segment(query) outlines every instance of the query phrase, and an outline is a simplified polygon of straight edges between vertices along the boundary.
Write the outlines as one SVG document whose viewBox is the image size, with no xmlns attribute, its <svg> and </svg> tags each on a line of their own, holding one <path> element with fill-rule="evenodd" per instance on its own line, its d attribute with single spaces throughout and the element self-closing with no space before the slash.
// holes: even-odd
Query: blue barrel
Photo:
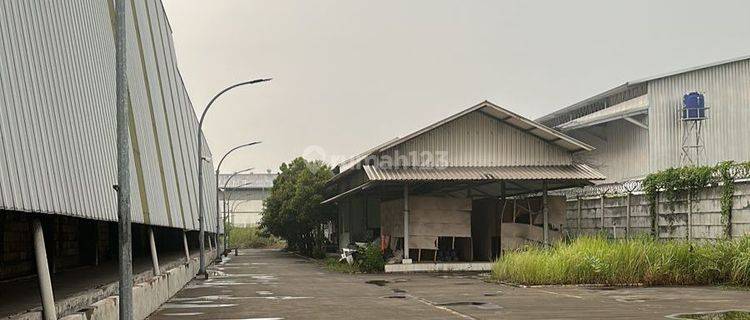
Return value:
<svg viewBox="0 0 750 320">
<path fill-rule="evenodd" d="M 683 98 L 684 109 L 683 110 L 683 120 L 699 120 L 705 118 L 705 100 L 703 94 L 696 92 L 690 92 L 692 93 L 685 94 Z"/>
</svg>

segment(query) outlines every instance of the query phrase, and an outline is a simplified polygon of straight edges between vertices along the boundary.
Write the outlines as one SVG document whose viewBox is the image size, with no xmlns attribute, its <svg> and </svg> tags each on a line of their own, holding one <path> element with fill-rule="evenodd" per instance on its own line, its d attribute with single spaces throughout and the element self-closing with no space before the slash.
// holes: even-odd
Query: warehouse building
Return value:
<svg viewBox="0 0 750 320">
<path fill-rule="evenodd" d="M 264 206 L 263 202 L 270 194 L 274 179 L 279 175 L 277 173 L 261 173 L 239 174 L 235 175 L 229 174 L 219 174 L 219 187 L 221 191 L 219 194 L 219 203 L 226 218 L 227 216 L 227 222 L 233 226 L 242 227 L 256 226 L 260 223 Z"/>
<path fill-rule="evenodd" d="M 602 172 L 608 178 L 602 183 L 615 183 L 641 178 L 650 173 L 668 168 L 689 165 L 712 165 L 726 160 L 750 161 L 750 125 L 750 57 L 741 57 L 629 82 L 537 119 L 540 123 L 565 133 L 597 148 L 593 152 L 582 154 L 577 160 L 585 163 Z M 704 111 L 686 118 L 685 108 L 690 106 L 691 97 L 701 97 L 700 106 Z"/>
<path fill-rule="evenodd" d="M 116 281 L 117 233 L 117 197 L 114 187 L 117 182 L 115 130 L 115 50 L 113 1 L 26 1 L 3 1 L 0 5 L 0 91 L 0 281 L 0 291 L 17 293 L 5 296 L 0 304 L 0 318 L 28 310 L 31 315 L 40 313 L 39 290 L 36 277 L 40 255 L 48 261 L 59 317 L 117 291 L 101 289 Z M 136 278 L 143 272 L 157 274 L 175 262 L 185 264 L 186 250 L 196 254 L 198 245 L 197 148 L 197 118 L 177 67 L 170 26 L 160 1 L 128 1 L 127 69 L 130 115 L 130 156 L 133 250 Z M 204 172 L 206 228 L 209 234 L 217 234 L 215 180 L 210 150 L 205 147 L 201 167 Z M 95 287 L 100 289 L 81 298 L 78 293 Z"/>
<path fill-rule="evenodd" d="M 590 181 L 604 179 L 603 175 L 586 165 L 573 162 L 575 154 L 592 152 L 591 146 L 491 103 L 485 101 L 404 137 L 389 141 L 340 164 L 334 168 L 335 175 L 328 183 L 330 197 L 322 203 L 337 205 L 338 220 L 334 234 L 340 248 L 359 242 L 380 242 L 381 249 L 394 255 L 385 271 L 488 270 L 491 261 L 505 250 L 517 248 L 527 243 L 550 243 L 562 238 L 565 207 L 565 198 L 549 196 L 546 191 L 589 185 Z"/>
</svg>

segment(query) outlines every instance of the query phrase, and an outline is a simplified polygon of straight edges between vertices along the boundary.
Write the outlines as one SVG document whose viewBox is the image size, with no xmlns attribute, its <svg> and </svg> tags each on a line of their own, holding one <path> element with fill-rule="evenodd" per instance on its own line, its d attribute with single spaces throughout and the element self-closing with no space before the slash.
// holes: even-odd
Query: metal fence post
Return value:
<svg viewBox="0 0 750 320">
<path fill-rule="evenodd" d="M 547 187 L 548 189 L 547 181 L 543 181 L 543 197 L 542 201 L 543 203 L 543 224 L 544 222 L 543 231 L 543 238 L 545 246 L 550 244 L 549 239 L 549 219 L 548 196 L 548 192 Z"/>
<path fill-rule="evenodd" d="M 581 200 L 582 200 L 580 196 L 578 196 L 577 199 L 577 230 L 579 237 L 581 234 L 581 221 L 582 209 L 582 205 Z"/>
<path fill-rule="evenodd" d="M 630 237 L 631 217 L 631 192 L 627 192 L 626 197 L 626 220 L 625 233 L 625 237 L 628 238 Z"/>
<path fill-rule="evenodd" d="M 688 241 L 694 240 L 693 239 L 693 199 L 692 192 L 688 191 L 688 212 L 687 231 L 687 235 Z"/>
<path fill-rule="evenodd" d="M 656 240 L 659 240 L 660 237 L 659 232 L 659 211 L 660 195 L 658 192 L 655 197 L 655 202 L 653 210 L 652 221 L 652 231 Z"/>
<path fill-rule="evenodd" d="M 605 231 L 605 227 L 604 204 L 604 200 L 605 192 L 602 192 L 600 196 L 600 200 L 601 220 L 601 224 L 600 228 L 603 233 Z"/>
</svg>

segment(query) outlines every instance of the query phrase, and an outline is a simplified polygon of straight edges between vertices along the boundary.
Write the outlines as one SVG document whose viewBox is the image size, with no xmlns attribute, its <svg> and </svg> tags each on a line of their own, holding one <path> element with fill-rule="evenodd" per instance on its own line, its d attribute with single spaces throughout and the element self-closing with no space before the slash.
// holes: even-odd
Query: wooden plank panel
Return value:
<svg viewBox="0 0 750 320">
<path fill-rule="evenodd" d="M 410 239 L 414 236 L 425 236 L 437 239 L 438 236 L 471 237 L 471 201 L 467 199 L 428 197 L 420 196 L 410 198 L 410 213 L 409 217 Z M 381 202 L 380 210 L 381 222 L 381 233 L 393 237 L 403 237 L 403 199 Z M 410 247 L 416 248 L 410 241 Z"/>
</svg>

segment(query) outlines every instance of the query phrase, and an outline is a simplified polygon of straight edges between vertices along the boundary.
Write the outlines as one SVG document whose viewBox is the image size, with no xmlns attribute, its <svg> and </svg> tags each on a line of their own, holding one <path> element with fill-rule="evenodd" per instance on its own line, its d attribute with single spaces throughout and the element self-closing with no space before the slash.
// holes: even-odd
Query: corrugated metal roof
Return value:
<svg viewBox="0 0 750 320">
<path fill-rule="evenodd" d="M 643 95 L 607 108 L 582 117 L 578 118 L 557 126 L 558 129 L 567 130 L 591 126 L 615 120 L 634 116 L 640 114 L 647 113 L 648 109 L 648 95 Z"/>
<path fill-rule="evenodd" d="M 468 180 L 474 181 L 483 180 L 601 180 L 605 179 L 604 175 L 584 164 L 572 164 L 574 165 L 550 166 L 517 166 L 495 167 L 458 167 L 436 168 L 382 168 L 375 166 L 363 166 L 370 181 L 445 181 Z"/>
<path fill-rule="evenodd" d="M 500 107 L 488 101 L 484 101 L 476 105 L 451 116 L 415 132 L 386 144 L 378 150 L 382 152 L 430 131 L 469 113 L 476 111 L 480 111 L 505 123 L 537 137 L 547 142 L 558 146 L 572 152 L 585 150 L 590 151 L 595 148 L 557 131 Z"/>
<path fill-rule="evenodd" d="M 652 81 L 672 76 L 686 73 L 699 70 L 732 63 L 745 60 L 750 60 L 750 55 L 746 55 L 744 56 L 727 59 L 710 63 L 691 67 L 652 76 L 628 82 L 628 84 L 633 85 Z"/>
<path fill-rule="evenodd" d="M 338 171 L 339 173 L 344 172 L 356 166 L 360 162 L 384 146 L 390 143 L 399 139 L 400 138 L 396 137 L 366 151 L 362 153 L 341 162 L 334 167 L 334 171 Z"/>
<path fill-rule="evenodd" d="M 748 55 L 706 64 L 683 69 L 627 82 L 623 84 L 588 98 L 569 106 L 565 107 L 546 115 L 536 119 L 537 122 L 545 122 L 558 116 L 574 111 L 587 105 L 593 102 L 604 98 L 627 90 L 632 87 L 656 80 L 703 69 L 750 59 L 750 55 Z"/>
</svg>

